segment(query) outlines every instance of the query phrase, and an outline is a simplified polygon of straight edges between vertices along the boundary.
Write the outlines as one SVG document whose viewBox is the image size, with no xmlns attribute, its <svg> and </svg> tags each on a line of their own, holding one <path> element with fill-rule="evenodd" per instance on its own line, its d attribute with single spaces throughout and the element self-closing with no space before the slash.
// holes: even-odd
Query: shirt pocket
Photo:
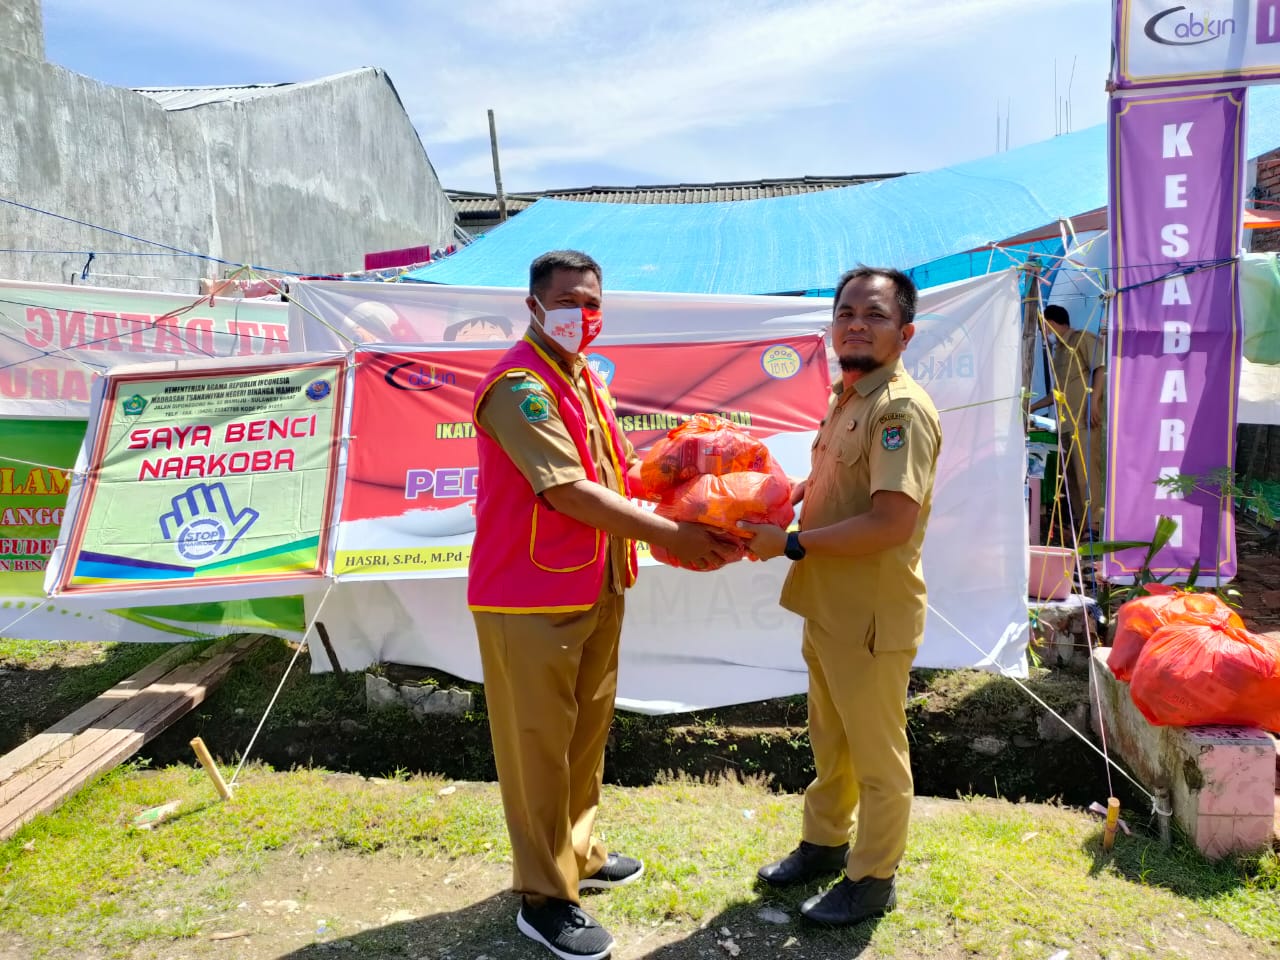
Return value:
<svg viewBox="0 0 1280 960">
<path fill-rule="evenodd" d="M 842 465 L 852 466 L 862 461 L 864 457 L 864 444 L 861 435 L 856 431 L 846 431 L 833 441 L 835 457 Z"/>
</svg>

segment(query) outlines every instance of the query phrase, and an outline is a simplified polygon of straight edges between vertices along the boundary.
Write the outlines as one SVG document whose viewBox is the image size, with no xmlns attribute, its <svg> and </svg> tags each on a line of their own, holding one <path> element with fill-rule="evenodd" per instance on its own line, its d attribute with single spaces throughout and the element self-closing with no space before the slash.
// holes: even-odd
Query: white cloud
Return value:
<svg viewBox="0 0 1280 960">
<path fill-rule="evenodd" d="M 1026 86 L 1018 71 L 1040 61 L 1039 87 L 1053 83 L 1045 55 L 1059 38 L 1036 34 L 1085 11 L 1102 25 L 1088 38 L 1105 70 L 1107 0 L 953 0 L 711 0 L 676 5 L 628 0 L 501 0 L 448 6 L 394 1 L 361 5 L 291 0 L 268 5 L 242 0 L 221 0 L 214 23 L 208 5 L 179 0 L 103 5 L 93 0 L 46 0 L 46 11 L 61 24 L 138 33 L 192 55 L 235 58 L 278 73 L 246 80 L 307 78 L 369 64 L 388 70 L 447 185 L 486 188 L 492 181 L 486 109 L 496 110 L 505 180 L 516 187 L 542 186 L 548 171 L 597 165 L 723 180 L 718 164 L 742 167 L 743 156 L 715 157 L 716 139 L 740 146 L 754 131 L 758 169 L 769 169 L 768 154 L 809 155 L 823 172 L 867 172 L 858 156 L 898 157 L 887 167 L 920 169 L 938 152 L 931 127 L 953 125 L 954 116 L 931 120 L 911 86 L 927 90 L 938 105 L 975 84 L 983 100 L 966 107 L 981 116 L 986 144 L 995 96 Z M 1053 133 L 1051 94 L 1040 109 L 1019 103 L 1019 115 L 1048 114 L 1047 134 Z M 823 123 L 796 128 L 795 113 L 829 110 Z M 813 144 L 808 152 L 778 138 L 804 137 Z M 992 37 L 1003 35 L 1003 49 L 992 50 Z M 773 177 L 807 172 L 772 170 Z"/>
</svg>

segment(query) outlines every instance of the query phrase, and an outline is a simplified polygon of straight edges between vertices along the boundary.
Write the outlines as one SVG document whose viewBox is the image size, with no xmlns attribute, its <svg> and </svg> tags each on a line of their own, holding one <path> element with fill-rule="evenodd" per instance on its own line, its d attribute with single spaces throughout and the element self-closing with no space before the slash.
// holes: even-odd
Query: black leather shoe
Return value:
<svg viewBox="0 0 1280 960">
<path fill-rule="evenodd" d="M 761 867 L 758 872 L 758 878 L 772 885 L 780 886 L 798 883 L 836 873 L 844 868 L 849 848 L 847 843 L 836 847 L 818 845 L 802 840 L 797 848 L 780 860 Z"/>
<path fill-rule="evenodd" d="M 882 879 L 867 877 L 855 882 L 846 876 L 828 890 L 805 901 L 800 908 L 801 915 L 815 923 L 832 926 L 850 926 L 872 918 L 880 917 L 896 908 L 896 886 L 894 878 Z"/>
</svg>

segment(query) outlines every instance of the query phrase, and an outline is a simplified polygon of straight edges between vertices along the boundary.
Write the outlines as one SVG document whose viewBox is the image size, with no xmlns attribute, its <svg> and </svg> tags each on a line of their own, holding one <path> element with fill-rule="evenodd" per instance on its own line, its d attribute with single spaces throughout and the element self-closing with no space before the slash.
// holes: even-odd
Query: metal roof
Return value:
<svg viewBox="0 0 1280 960">
<path fill-rule="evenodd" d="M 131 88 L 136 92 L 153 100 L 167 110 L 181 110 L 215 103 L 244 101 L 278 92 L 283 88 L 292 87 L 295 83 L 275 83 L 214 86 L 164 87 Z"/>
<path fill-rule="evenodd" d="M 508 214 L 520 212 L 542 198 L 581 202 L 642 204 L 692 204 L 763 199 L 806 194 L 898 177 L 901 173 L 830 176 L 806 176 L 797 178 L 633 186 L 598 186 L 515 193 L 506 195 Z M 497 199 L 494 193 L 454 190 L 446 192 L 463 220 L 499 216 Z"/>
<path fill-rule="evenodd" d="M 284 92 L 296 88 L 327 84 L 364 73 L 373 73 L 386 76 L 379 68 L 362 67 L 341 73 L 300 82 L 285 82 L 227 85 L 156 87 L 131 88 L 134 92 L 151 99 L 167 110 L 181 110 L 218 103 L 241 102 Z"/>
</svg>

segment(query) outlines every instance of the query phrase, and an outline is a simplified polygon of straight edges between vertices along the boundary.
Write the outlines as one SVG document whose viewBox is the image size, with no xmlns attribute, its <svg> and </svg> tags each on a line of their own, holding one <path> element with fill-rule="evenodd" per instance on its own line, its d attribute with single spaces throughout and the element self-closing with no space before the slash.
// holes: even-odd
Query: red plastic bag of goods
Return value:
<svg viewBox="0 0 1280 960">
<path fill-rule="evenodd" d="M 1280 731 L 1280 641 L 1233 626 L 1225 615 L 1208 623 L 1173 623 L 1156 630 L 1142 650 L 1133 671 L 1130 689 L 1133 702 L 1153 725 L 1188 726 L 1212 724 L 1254 726 Z"/>
<path fill-rule="evenodd" d="M 769 470 L 772 459 L 765 445 L 745 431 L 724 419 L 710 414 L 696 414 L 692 418 L 673 429 L 644 455 L 641 466 L 642 487 L 639 496 L 652 501 L 660 501 L 672 494 L 682 485 L 702 475 L 722 475 L 740 472 L 760 472 Z"/>
<path fill-rule="evenodd" d="M 788 526 L 794 518 L 794 509 L 790 501 L 790 482 L 780 468 L 768 473 L 752 472 L 731 473 L 723 476 L 703 475 L 683 485 L 655 509 L 658 514 L 675 520 L 696 522 L 735 533 L 738 521 Z"/>
<path fill-rule="evenodd" d="M 794 518 L 794 508 L 790 501 L 790 481 L 778 465 L 774 462 L 769 473 L 751 472 L 732 473 L 722 476 L 704 475 L 684 484 L 655 508 L 658 514 L 673 520 L 695 522 L 736 533 L 736 524 L 741 520 L 753 523 L 764 523 L 787 527 Z M 678 567 L 685 566 L 660 547 L 651 546 L 651 554 L 661 562 Z M 732 555 L 725 563 L 742 559 L 748 555 L 746 541 L 734 546 Z"/>
<path fill-rule="evenodd" d="M 1185 592 L 1167 584 L 1152 583 L 1145 586 L 1149 596 L 1135 598 L 1122 605 L 1117 614 L 1116 629 L 1108 659 L 1108 667 L 1119 680 L 1129 682 L 1140 653 L 1154 632 L 1164 626 L 1178 622 L 1211 623 L 1218 615 L 1226 615 L 1231 626 L 1244 630 L 1244 622 L 1228 605 L 1215 595 Z"/>
</svg>

